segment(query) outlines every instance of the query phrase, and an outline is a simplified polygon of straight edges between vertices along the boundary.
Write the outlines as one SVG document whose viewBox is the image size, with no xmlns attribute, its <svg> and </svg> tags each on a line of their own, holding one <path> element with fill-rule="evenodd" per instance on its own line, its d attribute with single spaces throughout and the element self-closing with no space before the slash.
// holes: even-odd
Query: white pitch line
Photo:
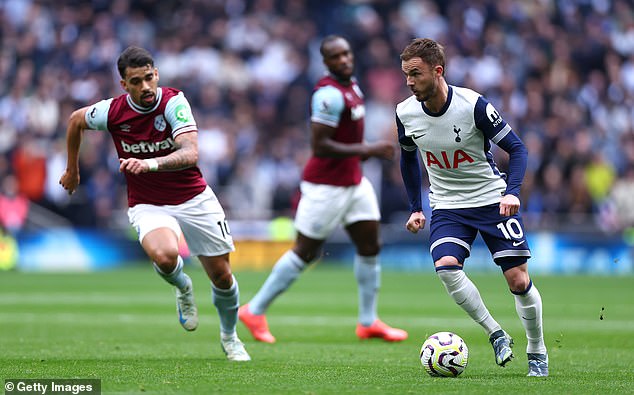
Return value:
<svg viewBox="0 0 634 395">
<path fill-rule="evenodd" d="M 126 314 L 106 312 L 84 313 L 64 313 L 46 312 L 38 313 L 20 312 L 12 313 L 0 312 L 0 322 L 20 324 L 41 323 L 68 324 L 90 326 L 102 326 L 104 322 L 146 325 L 172 324 L 171 319 L 175 320 L 170 309 L 166 308 L 165 314 Z M 599 332 L 603 331 L 634 332 L 634 321 L 620 320 L 616 321 L 604 320 L 578 320 L 547 320 L 544 324 L 547 330 L 565 333 L 569 328 L 574 327 L 576 332 Z M 296 316 L 271 314 L 267 317 L 271 327 L 289 326 L 298 327 L 310 326 L 333 327 L 347 327 L 356 325 L 356 317 L 324 316 Z M 476 327 L 474 323 L 468 318 L 417 317 L 404 319 L 394 315 L 381 317 L 394 324 L 423 327 L 453 328 Z M 217 317 L 214 311 L 210 308 L 207 314 L 201 314 L 200 318 L 201 322 L 217 322 Z M 520 336 L 519 330 L 515 328 L 516 336 Z M 507 326 L 509 320 L 505 319 Z"/>
</svg>

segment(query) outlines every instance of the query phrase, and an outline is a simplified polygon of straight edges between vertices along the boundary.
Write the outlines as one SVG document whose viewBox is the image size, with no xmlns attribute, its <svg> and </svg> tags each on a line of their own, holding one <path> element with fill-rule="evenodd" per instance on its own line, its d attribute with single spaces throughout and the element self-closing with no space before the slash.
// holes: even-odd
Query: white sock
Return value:
<svg viewBox="0 0 634 395">
<path fill-rule="evenodd" d="M 380 265 L 376 256 L 366 257 L 355 254 L 354 261 L 354 274 L 358 284 L 358 288 L 359 310 L 358 315 L 359 323 L 364 326 L 370 326 L 377 318 L 377 305 L 378 291 L 380 287 Z"/>
<path fill-rule="evenodd" d="M 236 325 L 238 317 L 239 299 L 239 291 L 238 282 L 232 274 L 233 284 L 229 289 L 222 289 L 215 287 L 211 282 L 212 290 L 212 300 L 218 312 L 220 323 L 221 336 L 224 339 L 230 338 L 236 336 Z"/>
<path fill-rule="evenodd" d="M 158 265 L 154 261 L 153 264 L 156 272 L 167 282 L 172 285 L 176 286 L 179 290 L 184 291 L 188 289 L 191 284 L 191 280 L 188 275 L 184 273 L 183 269 L 184 263 L 181 257 L 178 256 L 177 264 L 175 268 L 171 273 L 167 274 L 162 271 Z"/>
<path fill-rule="evenodd" d="M 531 281 L 526 291 L 522 294 L 518 294 L 514 293 L 516 310 L 525 329 L 527 340 L 527 353 L 534 353 L 543 354 L 547 353 L 546 347 L 544 341 L 542 323 L 542 301 L 540 293 Z"/>
<path fill-rule="evenodd" d="M 495 321 L 486 307 L 477 288 L 461 269 L 453 270 L 444 269 L 437 271 L 437 273 L 449 294 L 460 307 L 467 312 L 472 319 L 483 327 L 489 336 L 494 332 L 501 329 L 501 326 Z"/>
<path fill-rule="evenodd" d="M 269 306 L 277 296 L 286 291 L 298 277 L 307 265 L 294 251 L 289 250 L 277 261 L 265 282 L 253 298 L 248 302 L 249 310 L 252 314 L 260 315 L 265 313 Z"/>
</svg>

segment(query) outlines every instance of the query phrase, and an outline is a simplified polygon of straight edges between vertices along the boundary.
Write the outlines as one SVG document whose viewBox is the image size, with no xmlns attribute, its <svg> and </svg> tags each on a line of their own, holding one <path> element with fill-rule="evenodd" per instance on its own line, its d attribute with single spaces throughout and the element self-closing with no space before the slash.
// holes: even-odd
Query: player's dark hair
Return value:
<svg viewBox="0 0 634 395">
<path fill-rule="evenodd" d="M 415 57 L 419 57 L 426 63 L 432 66 L 439 65 L 443 67 L 443 76 L 445 71 L 445 59 L 444 48 L 442 45 L 431 39 L 425 38 L 417 38 L 412 40 L 410 44 L 403 50 L 400 56 L 401 61 L 407 61 Z"/>
<path fill-rule="evenodd" d="M 152 67 L 154 66 L 154 61 L 152 55 L 146 50 L 142 48 L 134 46 L 130 46 L 123 51 L 120 55 L 117 62 L 117 67 L 120 75 L 122 79 L 125 79 L 125 71 L 127 67 L 135 68 L 139 67 L 143 67 L 149 65 Z"/>
<path fill-rule="evenodd" d="M 344 37 L 337 35 L 327 35 L 321 42 L 320 47 L 319 49 L 322 56 L 322 57 L 326 58 L 325 50 L 325 46 L 331 42 L 336 40 L 341 39 L 347 42 L 347 41 Z"/>
</svg>

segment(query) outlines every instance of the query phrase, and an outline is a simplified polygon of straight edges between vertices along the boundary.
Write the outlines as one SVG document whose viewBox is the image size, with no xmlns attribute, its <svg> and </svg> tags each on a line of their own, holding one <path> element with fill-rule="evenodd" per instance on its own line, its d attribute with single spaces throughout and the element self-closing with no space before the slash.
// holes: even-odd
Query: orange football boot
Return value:
<svg viewBox="0 0 634 395">
<path fill-rule="evenodd" d="M 391 342 L 397 342 L 405 340 L 408 338 L 408 333 L 401 329 L 391 327 L 377 319 L 368 327 L 358 324 L 356 330 L 356 334 L 360 339 L 379 338 Z"/>
<path fill-rule="evenodd" d="M 239 320 L 248 328 L 255 340 L 267 343 L 274 343 L 276 340 L 274 336 L 270 333 L 265 315 L 256 315 L 251 313 L 248 308 L 248 303 L 239 308 L 238 313 Z"/>
</svg>

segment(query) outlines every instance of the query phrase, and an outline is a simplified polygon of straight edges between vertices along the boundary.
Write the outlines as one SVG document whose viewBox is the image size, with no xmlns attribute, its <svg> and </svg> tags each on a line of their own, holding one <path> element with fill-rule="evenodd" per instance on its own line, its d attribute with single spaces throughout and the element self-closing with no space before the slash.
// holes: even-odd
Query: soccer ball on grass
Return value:
<svg viewBox="0 0 634 395">
<path fill-rule="evenodd" d="M 421 347 L 420 358 L 422 364 L 426 372 L 432 376 L 451 377 L 455 377 L 461 374 L 466 368 L 468 361 L 468 349 L 466 344 L 461 337 L 451 332 L 438 332 L 428 337 Z"/>
</svg>

